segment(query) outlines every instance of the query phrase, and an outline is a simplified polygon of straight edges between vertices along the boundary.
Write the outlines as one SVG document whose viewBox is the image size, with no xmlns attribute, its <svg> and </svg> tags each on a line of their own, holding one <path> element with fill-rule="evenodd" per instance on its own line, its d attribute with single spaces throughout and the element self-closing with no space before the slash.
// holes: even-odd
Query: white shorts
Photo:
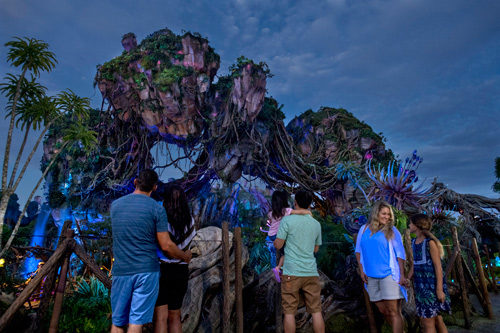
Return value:
<svg viewBox="0 0 500 333">
<path fill-rule="evenodd" d="M 375 302 L 383 300 L 395 300 L 404 298 L 403 294 L 401 290 L 399 283 L 393 280 L 392 275 L 390 275 L 384 278 L 374 278 L 368 277 L 367 291 L 371 302 Z"/>
</svg>

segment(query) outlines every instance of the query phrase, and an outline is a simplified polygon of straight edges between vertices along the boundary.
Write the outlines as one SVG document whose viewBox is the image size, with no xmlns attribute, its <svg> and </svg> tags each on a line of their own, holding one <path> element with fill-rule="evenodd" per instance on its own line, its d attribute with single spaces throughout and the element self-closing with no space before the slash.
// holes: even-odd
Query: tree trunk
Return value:
<svg viewBox="0 0 500 333">
<path fill-rule="evenodd" d="M 484 302 L 485 309 L 489 319 L 493 319 L 494 316 L 492 306 L 487 287 L 484 273 L 482 263 L 479 252 L 476 239 L 474 237 L 472 240 L 472 246 L 477 268 L 479 281 L 479 285 L 483 294 Z"/>
<path fill-rule="evenodd" d="M 4 189 L 2 192 L 2 196 L 0 200 L 0 248 L 2 245 L 2 234 L 4 222 L 4 220 L 6 213 L 8 205 L 9 200 L 12 193 L 9 189 Z"/>
<path fill-rule="evenodd" d="M 243 333 L 244 328 L 243 325 L 243 297 L 242 290 L 243 286 L 242 271 L 242 248 L 241 227 L 236 227 L 234 231 L 235 270 L 235 285 L 236 307 L 237 320 L 236 327 L 236 333 Z"/>
<path fill-rule="evenodd" d="M 230 332 L 230 327 L 231 305 L 229 296 L 230 292 L 230 248 L 229 239 L 228 222 L 222 222 L 222 242 L 223 276 L 222 291 L 223 289 L 223 300 L 222 319 L 222 323 L 221 327 L 223 332 Z"/>
<path fill-rule="evenodd" d="M 7 179 L 9 159 L 11 145 L 14 126 L 15 124 L 15 118 L 16 114 L 17 102 L 20 96 L 21 91 L 20 87 L 23 80 L 27 71 L 27 67 L 25 67 L 17 83 L 15 96 L 13 100 L 12 107 L 11 118 L 9 124 L 9 128 L 6 143 L 4 156 L 4 160 L 2 174 L 2 188 L 4 191 L 7 187 Z M 1 224 L 0 226 L 0 244 L 1 242 Z M 1 216 L 2 223 L 3 225 L 3 216 Z"/>
<path fill-rule="evenodd" d="M 53 122 L 51 122 L 51 123 L 47 125 L 39 136 L 35 145 L 27 158 L 13 187 L 12 188 L 13 193 L 17 188 L 20 182 L 23 177 L 26 170 L 38 147 L 42 140 L 46 132 Z M 55 156 L 52 158 L 54 159 L 59 155 L 62 150 L 66 145 L 65 143 L 62 148 L 61 146 L 61 151 Z"/>
<path fill-rule="evenodd" d="M 470 302 L 468 296 L 467 287 L 465 279 L 463 267 L 462 262 L 463 262 L 461 254 L 460 244 L 458 240 L 458 236 L 456 227 L 452 227 L 452 235 L 454 246 L 458 253 L 457 258 L 455 262 L 457 270 L 459 283 L 461 292 L 462 304 L 463 302 L 464 320 L 465 328 L 470 329 L 471 325 L 470 316 Z"/>
<path fill-rule="evenodd" d="M 39 179 L 36 185 L 32 191 L 25 205 L 23 210 L 16 223 L 15 227 L 6 244 L 3 248 L 0 253 L 0 257 L 1 259 L 10 246 L 14 238 L 17 233 L 22 220 L 27 210 L 29 204 L 34 195 L 50 169 L 56 160 L 59 155 L 64 149 L 66 144 L 64 144 L 59 153 L 55 155 L 48 166 L 47 166 L 42 175 Z"/>
<path fill-rule="evenodd" d="M 10 180 L 8 186 L 10 188 L 11 188 L 14 182 L 15 177 L 24 149 L 30 130 L 31 126 L 31 123 L 29 123 L 26 128 L 26 129 L 22 144 L 17 155 L 13 170 L 11 174 Z"/>
<path fill-rule="evenodd" d="M 59 277 L 58 285 L 57 285 L 54 304 L 52 316 L 50 322 L 49 333 L 57 333 L 62 306 L 66 284 L 67 276 L 69 265 L 69 261 L 71 253 L 68 251 L 65 256 Z"/>
</svg>

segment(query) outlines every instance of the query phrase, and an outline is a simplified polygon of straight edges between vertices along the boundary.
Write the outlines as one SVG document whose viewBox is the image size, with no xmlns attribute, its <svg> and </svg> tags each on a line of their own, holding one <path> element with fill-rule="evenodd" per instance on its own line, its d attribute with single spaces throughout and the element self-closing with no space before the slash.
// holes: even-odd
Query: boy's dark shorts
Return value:
<svg viewBox="0 0 500 333">
<path fill-rule="evenodd" d="M 189 272 L 187 264 L 161 263 L 160 268 L 159 294 L 157 299 L 156 306 L 168 305 L 168 310 L 177 310 L 182 307 L 183 299 L 187 290 L 188 284 Z"/>
<path fill-rule="evenodd" d="M 321 284 L 318 276 L 310 276 L 306 277 L 283 275 L 281 279 L 282 305 L 284 314 L 295 314 L 299 303 L 299 296 L 301 291 L 303 293 L 307 312 L 311 313 L 317 313 L 322 311 L 321 302 Z"/>
</svg>

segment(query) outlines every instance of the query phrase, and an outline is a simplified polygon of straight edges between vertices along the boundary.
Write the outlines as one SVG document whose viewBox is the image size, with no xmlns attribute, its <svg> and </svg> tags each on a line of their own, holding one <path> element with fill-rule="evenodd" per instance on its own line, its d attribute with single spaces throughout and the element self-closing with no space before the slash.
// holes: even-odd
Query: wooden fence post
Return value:
<svg viewBox="0 0 500 333">
<path fill-rule="evenodd" d="M 98 267 L 93 258 L 88 255 L 83 248 L 79 244 L 75 244 L 74 249 L 75 254 L 77 255 L 82 262 L 86 265 L 86 269 L 91 272 L 109 289 L 111 289 L 112 283 L 111 279 Z"/>
<path fill-rule="evenodd" d="M 484 244 L 484 249 L 485 251 L 488 264 L 488 270 L 491 277 L 492 287 L 493 290 L 495 294 L 498 294 L 498 289 L 496 285 L 496 279 L 494 270 L 492 268 L 491 260 L 489 254 L 489 250 L 486 244 Z"/>
<path fill-rule="evenodd" d="M 230 293 L 230 258 L 229 251 L 230 253 L 229 242 L 229 227 L 228 222 L 222 222 L 222 242 L 223 276 L 223 285 L 222 283 L 223 291 L 222 328 L 222 332 L 225 333 L 230 331 L 230 316 L 231 312 Z"/>
<path fill-rule="evenodd" d="M 275 332 L 278 333 L 282 333 L 283 331 L 283 324 L 282 305 L 281 288 L 281 284 L 276 281 L 274 281 L 276 293 L 275 294 Z M 280 250 L 276 250 L 276 263 L 278 263 L 281 257 L 281 255 Z"/>
<path fill-rule="evenodd" d="M 24 289 L 21 293 L 5 312 L 0 318 L 0 333 L 12 318 L 13 316 L 26 301 L 41 282 L 46 275 L 53 269 L 53 266 L 57 265 L 62 256 L 64 255 L 69 245 L 74 243 L 74 239 L 66 239 L 56 250 L 45 264 L 40 271 L 31 281 Z"/>
<path fill-rule="evenodd" d="M 456 227 L 452 227 L 452 235 L 455 249 L 457 252 L 457 260 L 455 261 L 457 269 L 458 274 L 458 278 L 461 291 L 462 303 L 463 301 L 464 317 L 465 326 L 468 330 L 471 326 L 470 315 L 469 301 L 467 291 L 467 287 L 464 275 L 462 263 L 462 259 L 460 247 L 460 244 L 458 240 L 458 235 Z"/>
<path fill-rule="evenodd" d="M 60 273 L 59 278 L 58 284 L 56 290 L 55 298 L 52 316 L 50 322 L 49 333 L 57 333 L 62 306 L 66 284 L 67 276 L 69 265 L 69 261 L 72 251 L 67 251 L 64 260 Z"/>
<path fill-rule="evenodd" d="M 242 292 L 243 288 L 242 267 L 242 242 L 241 227 L 236 227 L 234 235 L 235 257 L 235 285 L 236 307 L 237 322 L 236 329 L 236 333 L 243 333 L 243 297 Z"/>
<path fill-rule="evenodd" d="M 486 311 L 489 319 L 493 319 L 493 313 L 492 306 L 487 288 L 482 264 L 477 244 L 476 238 L 472 238 L 472 247 L 475 259 L 479 277 L 479 284 L 483 294 L 484 302 L 486 306 Z"/>
<path fill-rule="evenodd" d="M 60 266 L 60 261 L 53 266 L 53 268 L 48 273 L 43 285 L 43 291 L 39 305 L 36 321 L 34 328 L 34 332 L 41 332 L 42 326 L 41 328 L 41 323 L 46 315 L 52 298 L 52 293 L 54 290 L 55 283 L 57 278 L 57 274 Z"/>
</svg>

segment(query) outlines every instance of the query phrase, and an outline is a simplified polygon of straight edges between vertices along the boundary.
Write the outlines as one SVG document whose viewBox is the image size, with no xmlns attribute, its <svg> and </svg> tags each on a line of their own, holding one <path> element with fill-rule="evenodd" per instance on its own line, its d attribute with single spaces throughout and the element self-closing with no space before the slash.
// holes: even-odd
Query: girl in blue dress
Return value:
<svg viewBox="0 0 500 333">
<path fill-rule="evenodd" d="M 450 300 L 448 293 L 441 263 L 441 259 L 444 253 L 442 244 L 430 231 L 432 227 L 432 221 L 426 214 L 416 214 L 411 219 L 410 227 L 410 232 L 418 236 L 412 242 L 414 261 L 413 267 L 410 272 L 409 278 L 413 277 L 413 281 L 417 313 L 420 318 L 423 332 L 447 332 L 441 313 L 446 312 L 451 313 Z"/>
</svg>

